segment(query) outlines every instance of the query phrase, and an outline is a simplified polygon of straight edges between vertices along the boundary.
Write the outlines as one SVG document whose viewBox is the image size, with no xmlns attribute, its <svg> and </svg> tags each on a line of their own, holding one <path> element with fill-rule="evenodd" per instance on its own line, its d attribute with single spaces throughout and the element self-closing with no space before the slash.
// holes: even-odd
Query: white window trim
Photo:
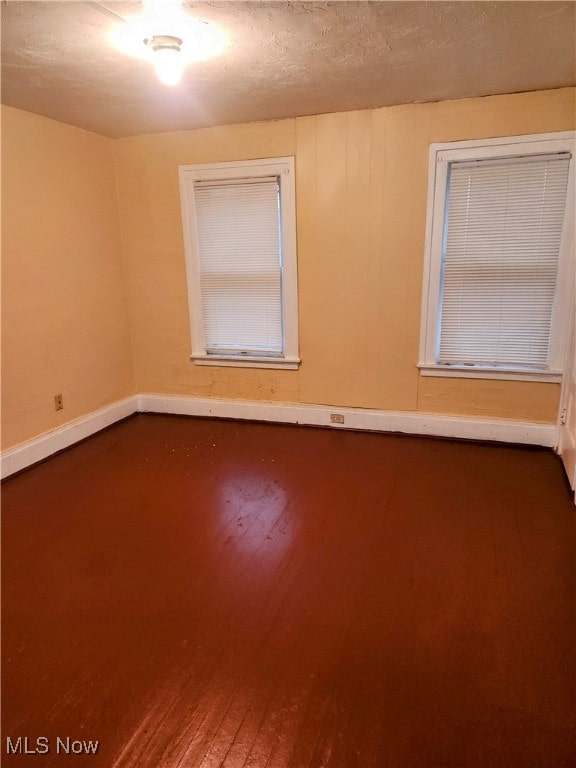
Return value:
<svg viewBox="0 0 576 768">
<path fill-rule="evenodd" d="M 562 382 L 568 325 L 573 302 L 570 277 L 575 267 L 574 242 L 575 175 L 576 153 L 576 131 L 444 143 L 430 144 L 425 251 L 419 361 L 418 367 L 422 376 L 500 379 L 551 382 Z M 441 365 L 436 363 L 436 354 L 440 301 L 441 259 L 446 197 L 447 166 L 453 160 L 463 161 L 523 154 L 556 152 L 567 151 L 572 153 L 569 173 L 565 221 L 558 268 L 558 285 L 551 326 L 550 367 L 545 370 L 530 368 Z"/>
<path fill-rule="evenodd" d="M 275 158 L 179 166 L 179 171 L 186 267 L 192 346 L 191 358 L 196 365 L 251 368 L 297 369 L 300 363 L 298 344 L 297 259 L 296 246 L 296 227 L 294 157 L 279 157 Z M 280 179 L 280 198 L 282 223 L 282 288 L 284 351 L 283 356 L 246 356 L 207 354 L 204 340 L 200 282 L 199 257 L 195 208 L 194 183 L 201 181 L 217 181 L 264 177 L 277 175 Z"/>
</svg>

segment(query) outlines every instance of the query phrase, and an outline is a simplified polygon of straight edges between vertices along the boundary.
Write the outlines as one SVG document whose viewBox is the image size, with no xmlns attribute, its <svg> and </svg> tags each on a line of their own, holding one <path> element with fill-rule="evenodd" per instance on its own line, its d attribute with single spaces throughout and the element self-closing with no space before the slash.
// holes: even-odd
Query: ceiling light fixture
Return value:
<svg viewBox="0 0 576 768">
<path fill-rule="evenodd" d="M 226 40 L 222 32 L 213 26 L 187 15 L 182 7 L 181 0 L 144 0 L 144 10 L 141 15 L 130 19 L 116 31 L 116 45 L 129 55 L 146 59 L 154 65 L 160 81 L 168 85 L 176 85 L 180 80 L 186 65 L 194 61 L 198 61 L 214 56 L 226 46 Z"/>
<path fill-rule="evenodd" d="M 175 85 L 180 81 L 183 70 L 183 63 L 181 55 L 182 40 L 177 37 L 169 35 L 157 35 L 143 41 L 154 52 L 154 62 L 156 71 L 159 78 L 162 82 L 168 85 Z"/>
</svg>

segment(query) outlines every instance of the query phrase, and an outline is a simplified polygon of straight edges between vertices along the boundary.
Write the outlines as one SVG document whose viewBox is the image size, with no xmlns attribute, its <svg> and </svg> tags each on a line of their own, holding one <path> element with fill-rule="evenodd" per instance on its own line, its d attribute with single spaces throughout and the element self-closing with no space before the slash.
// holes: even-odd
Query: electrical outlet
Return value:
<svg viewBox="0 0 576 768">
<path fill-rule="evenodd" d="M 54 398 L 55 410 L 58 411 L 63 409 L 63 399 L 62 394 L 58 394 L 54 396 Z"/>
<path fill-rule="evenodd" d="M 335 413 L 331 413 L 330 416 L 331 423 L 336 424 L 344 424 L 345 420 L 344 416 L 341 414 Z"/>
</svg>

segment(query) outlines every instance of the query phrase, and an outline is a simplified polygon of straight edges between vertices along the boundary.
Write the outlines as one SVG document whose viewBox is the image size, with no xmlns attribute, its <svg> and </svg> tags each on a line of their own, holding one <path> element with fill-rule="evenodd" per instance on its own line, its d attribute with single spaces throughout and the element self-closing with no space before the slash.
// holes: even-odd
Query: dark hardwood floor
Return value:
<svg viewBox="0 0 576 768">
<path fill-rule="evenodd" d="M 3 766 L 64 766 L 89 768 L 563 768 L 576 765 L 574 720 L 576 667 L 575 512 L 558 458 L 549 451 L 418 438 L 139 414 L 3 484 Z M 7 755 L 7 737 L 16 749 L 21 735 L 29 748 L 50 746 L 48 753 Z M 65 753 L 88 739 L 100 742 L 95 755 Z"/>
</svg>

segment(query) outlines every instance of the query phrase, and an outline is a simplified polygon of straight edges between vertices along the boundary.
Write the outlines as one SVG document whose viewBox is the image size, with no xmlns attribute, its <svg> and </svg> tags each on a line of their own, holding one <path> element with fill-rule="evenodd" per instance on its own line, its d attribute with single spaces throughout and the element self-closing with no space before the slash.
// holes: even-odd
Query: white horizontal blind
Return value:
<svg viewBox="0 0 576 768">
<path fill-rule="evenodd" d="M 195 199 L 205 348 L 208 354 L 281 355 L 283 351 L 281 258 L 279 204 L 279 184 L 276 176 L 263 179 L 236 180 L 195 186 Z"/>
<path fill-rule="evenodd" d="M 546 368 L 548 364 L 552 312 L 555 298 L 560 248 L 565 210 L 570 154 L 558 154 L 451 163 L 449 168 L 442 271 L 440 332 L 437 364 Z"/>
</svg>

